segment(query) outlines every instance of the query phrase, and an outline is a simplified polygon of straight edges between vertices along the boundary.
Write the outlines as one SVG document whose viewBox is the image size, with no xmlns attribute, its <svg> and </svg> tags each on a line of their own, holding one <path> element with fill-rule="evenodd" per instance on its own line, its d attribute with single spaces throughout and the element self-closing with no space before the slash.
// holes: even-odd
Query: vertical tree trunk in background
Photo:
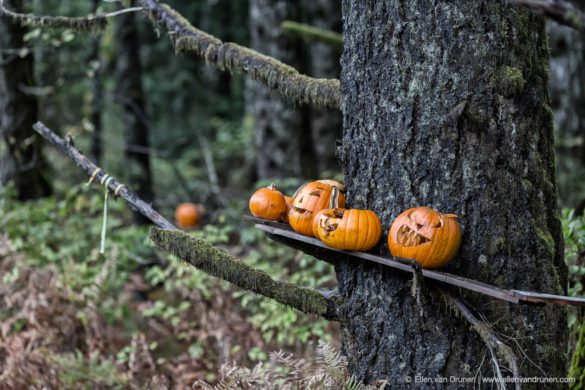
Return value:
<svg viewBox="0 0 585 390">
<path fill-rule="evenodd" d="M 451 272 L 502 287 L 564 294 L 567 274 L 563 258 L 563 240 L 556 207 L 552 113 L 547 90 L 548 50 L 544 19 L 523 8 L 506 6 L 504 1 L 471 1 L 382 0 L 374 2 L 343 0 L 345 49 L 342 59 L 341 87 L 343 96 L 344 136 L 340 150 L 351 207 L 375 209 L 387 229 L 399 212 L 414 206 L 430 206 L 444 212 L 459 214 L 463 230 L 463 244 L 456 259 L 446 269 Z M 409 277 L 391 270 L 353 262 L 342 262 L 336 269 L 341 293 L 346 299 L 341 314 L 343 352 L 348 356 L 351 372 L 364 381 L 387 377 L 393 389 L 407 376 L 474 376 L 478 370 L 485 376 L 495 376 L 486 347 L 469 325 L 449 312 L 432 287 L 423 297 L 420 308 L 411 295 Z M 517 354 L 522 376 L 565 377 L 567 328 L 565 309 L 558 306 L 522 306 L 490 301 L 487 297 L 470 293 L 465 295 Z M 428 388 L 447 388 L 448 384 L 434 384 Z M 380 251 L 388 253 L 384 244 Z"/>
<path fill-rule="evenodd" d="M 585 185 L 581 179 L 585 174 L 585 35 L 570 28 L 561 26 L 551 21 L 548 26 L 551 47 L 550 72 L 550 86 L 552 106 L 554 111 L 556 144 L 558 156 L 559 188 L 560 198 L 564 207 L 576 207 L 584 197 Z"/>
<path fill-rule="evenodd" d="M 34 59 L 32 52 L 27 52 L 23 57 L 19 51 L 24 47 L 23 37 L 26 32 L 25 28 L 5 18 L 0 18 L 0 185 L 4 185 L 10 182 L 14 182 L 19 199 L 23 200 L 34 199 L 48 195 L 50 191 L 50 186 L 41 171 L 43 164 L 40 141 L 31 126 L 38 120 L 38 103 L 36 97 L 26 93 L 25 88 L 35 86 L 33 69 Z M 9 0 L 4 4 L 13 9 L 22 9 L 22 0 Z"/>
<path fill-rule="evenodd" d="M 102 136 L 103 138 L 101 113 L 103 105 L 103 92 L 101 75 L 102 71 L 102 63 L 100 57 L 101 33 L 90 38 L 90 50 L 89 65 L 92 73 L 90 82 L 91 86 L 90 120 L 93 126 L 93 130 L 91 142 L 91 155 L 96 164 L 100 166 L 102 154 Z M 96 13 L 101 0 L 91 0 L 92 6 L 92 13 Z"/>
<path fill-rule="evenodd" d="M 337 110 L 312 108 L 311 113 L 311 125 L 312 137 L 316 158 L 318 172 L 333 171 L 339 171 L 340 166 L 335 153 L 335 147 L 337 140 L 341 138 L 342 132 L 342 114 Z M 319 78 L 339 78 L 341 50 L 323 42 L 316 42 L 311 44 L 309 49 L 310 57 L 311 76 Z M 341 2 L 337 0 L 312 0 L 307 2 L 309 24 L 327 30 L 341 32 Z"/>
<path fill-rule="evenodd" d="M 292 176 L 311 176 L 315 174 L 311 170 L 315 167 L 309 132 L 306 128 L 306 115 L 303 109 L 283 100 L 280 96 L 259 83 L 247 79 L 246 86 L 246 113 L 254 119 L 256 153 L 257 159 L 257 174 L 259 178 L 274 178 Z M 302 63 L 298 44 L 283 34 L 280 26 L 283 19 L 297 19 L 297 2 L 290 0 L 250 0 L 250 46 L 255 50 L 278 59 L 298 69 Z M 302 166 L 302 161 L 310 163 Z"/>
<path fill-rule="evenodd" d="M 140 42 L 135 13 L 126 13 L 116 18 L 116 40 L 117 54 L 116 75 L 117 83 L 116 100 L 123 105 L 124 112 L 125 140 L 127 148 L 126 155 L 126 171 L 130 186 L 146 201 L 151 203 L 154 199 L 151 178 L 150 159 L 148 154 L 136 152 L 136 146 L 145 148 L 149 148 L 148 127 L 145 109 L 145 103 L 142 82 L 142 69 L 140 57 Z M 148 219 L 135 212 L 133 217 L 137 223 L 149 223 Z M 132 5 L 136 2 L 132 1 Z"/>
</svg>

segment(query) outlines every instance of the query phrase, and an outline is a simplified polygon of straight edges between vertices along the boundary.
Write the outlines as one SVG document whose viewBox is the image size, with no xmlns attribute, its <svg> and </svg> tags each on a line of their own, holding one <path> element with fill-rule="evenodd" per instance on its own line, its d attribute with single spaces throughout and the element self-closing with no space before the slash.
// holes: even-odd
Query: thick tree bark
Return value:
<svg viewBox="0 0 585 390">
<path fill-rule="evenodd" d="M 333 171 L 339 171 L 340 166 L 335 153 L 335 144 L 342 134 L 342 117 L 339 110 L 311 108 L 311 130 L 318 172 Z M 323 42 L 315 42 L 310 45 L 309 51 L 311 72 L 311 76 L 318 78 L 339 78 L 340 68 L 340 49 Z M 341 32 L 341 2 L 337 0 L 312 0 L 307 2 L 309 24 L 330 31 Z"/>
<path fill-rule="evenodd" d="M 307 119 L 306 110 L 283 100 L 274 92 L 254 81 L 246 80 L 246 113 L 254 119 L 257 166 L 257 174 L 259 178 L 274 178 L 292 176 L 313 176 L 312 147 L 307 129 Z M 298 43 L 283 34 L 280 25 L 283 20 L 297 18 L 297 3 L 291 0 L 250 0 L 250 48 L 280 60 L 298 69 L 302 63 Z M 312 165 L 302 166 L 302 160 L 311 161 Z"/>
<path fill-rule="evenodd" d="M 136 15 L 131 13 L 121 15 L 116 18 L 117 72 L 117 93 L 116 100 L 123 105 L 124 117 L 126 150 L 126 171 L 129 183 L 146 202 L 153 202 L 154 198 L 151 179 L 150 158 L 149 154 L 136 152 L 137 148 L 149 148 L 148 126 L 145 108 L 145 101 L 142 83 L 142 67 L 140 57 L 140 40 L 136 20 Z M 149 223 L 147 219 L 136 211 L 134 215 L 135 222 L 143 224 Z"/>
<path fill-rule="evenodd" d="M 25 88 L 35 86 L 33 70 L 34 59 L 32 51 L 20 51 L 25 47 L 23 39 L 26 29 L 6 18 L 0 18 L 0 184 L 4 185 L 12 181 L 15 185 L 18 196 L 21 200 L 33 199 L 45 196 L 50 193 L 50 187 L 41 170 L 44 164 L 38 137 L 32 130 L 32 125 L 36 122 L 38 113 L 38 103 L 36 97 L 27 93 Z M 10 0 L 4 3 L 13 9 L 22 9 L 22 0 Z"/>
<path fill-rule="evenodd" d="M 387 230 L 398 213 L 413 206 L 430 206 L 444 212 L 459 214 L 463 230 L 463 244 L 456 259 L 446 268 L 451 272 L 503 287 L 564 294 L 567 273 L 563 258 L 562 234 L 556 208 L 552 114 L 547 90 L 548 48 L 544 20 L 528 10 L 493 1 L 370 1 L 343 0 L 345 49 L 342 59 L 341 85 L 343 98 L 344 134 L 339 154 L 343 163 L 350 207 L 375 209 Z M 409 278 L 379 267 L 344 262 L 336 268 L 341 292 L 346 301 L 340 312 L 343 347 L 352 371 L 360 380 L 389 379 L 391 388 L 398 388 L 405 377 L 473 377 L 478 370 L 485 376 L 494 377 L 489 355 L 482 365 L 486 348 L 477 334 L 462 319 L 451 316 L 431 286 L 418 307 L 410 292 Z M 566 310 L 555 306 L 506 306 L 472 294 L 467 297 L 521 359 L 521 376 L 566 376 Z M 413 388 L 447 388 L 456 384 L 417 385 Z M 387 254 L 386 244 L 378 250 Z"/>
</svg>

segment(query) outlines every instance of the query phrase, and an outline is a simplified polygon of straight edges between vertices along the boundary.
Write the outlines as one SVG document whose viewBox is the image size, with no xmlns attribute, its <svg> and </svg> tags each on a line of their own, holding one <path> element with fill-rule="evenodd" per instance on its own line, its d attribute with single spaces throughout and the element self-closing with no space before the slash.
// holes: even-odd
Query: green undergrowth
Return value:
<svg viewBox="0 0 585 390">
<path fill-rule="evenodd" d="M 267 360 L 271 351 L 280 350 L 309 355 L 317 340 L 337 343 L 337 326 L 314 316 L 308 316 L 251 293 L 239 290 L 155 249 L 148 239 L 148 227 L 132 226 L 130 212 L 122 201 L 109 201 L 106 255 L 99 255 L 103 205 L 103 192 L 97 188 L 80 185 L 63 194 L 26 204 L 15 201 L 11 189 L 3 189 L 0 195 L 0 235 L 10 248 L 0 252 L 0 280 L 6 288 L 0 292 L 0 301 L 5 302 L 12 295 L 27 298 L 8 307 L 0 306 L 0 321 L 6 324 L 8 338 L 0 339 L 0 357 L 8 340 L 24 338 L 33 330 L 50 334 L 39 341 L 38 358 L 59 375 L 52 379 L 43 376 L 37 381 L 21 383 L 8 375 L 0 380 L 15 386 L 41 384 L 67 387 L 67 383 L 104 384 L 113 388 L 152 385 L 152 380 L 166 380 L 170 385 L 189 386 L 193 378 L 214 382 L 220 366 L 230 360 L 246 366 Z M 273 278 L 322 289 L 335 288 L 335 276 L 331 266 L 271 241 L 251 225 L 243 225 L 239 219 L 245 207 L 244 202 L 234 202 L 232 208 L 215 212 L 213 222 L 191 233 L 227 250 L 250 265 L 269 273 Z M 44 324 L 35 320 L 36 312 L 26 307 L 27 300 L 38 300 L 45 294 L 54 297 L 49 307 L 42 309 L 52 313 Z M 31 369 L 31 362 L 18 360 L 24 351 L 15 349 L 9 359 L 0 358 L 0 367 L 13 367 L 12 359 Z M 143 359 L 141 376 L 135 375 L 137 360 Z M 65 320 L 72 325 L 65 331 L 57 331 Z M 42 287 L 32 288 L 30 282 L 38 279 Z M 179 368 L 185 372 L 170 374 Z M 85 371 L 76 369 L 82 366 L 88 367 Z"/>
</svg>

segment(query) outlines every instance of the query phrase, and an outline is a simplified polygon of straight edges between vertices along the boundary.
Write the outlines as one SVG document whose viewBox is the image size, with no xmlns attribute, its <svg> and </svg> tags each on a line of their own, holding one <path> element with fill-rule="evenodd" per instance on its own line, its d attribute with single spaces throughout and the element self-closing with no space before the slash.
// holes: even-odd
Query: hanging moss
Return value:
<svg viewBox="0 0 585 390">
<path fill-rule="evenodd" d="M 31 14 L 26 14 L 13 12 L 2 7 L 0 7 L 0 15 L 5 16 L 25 26 L 56 28 L 66 28 L 76 30 L 80 30 L 96 32 L 105 29 L 107 22 L 107 18 L 103 15 L 80 17 L 48 16 L 39 16 Z"/>
<path fill-rule="evenodd" d="M 335 297 L 326 297 L 317 290 L 298 286 L 290 283 L 273 280 L 267 273 L 247 265 L 224 250 L 217 248 L 207 241 L 193 237 L 181 231 L 174 231 L 152 228 L 150 232 L 150 238 L 157 247 L 169 252 L 199 269 L 213 276 L 231 283 L 241 288 L 249 290 L 309 314 L 317 314 L 330 319 L 336 318 Z"/>
<path fill-rule="evenodd" d="M 166 27 L 177 52 L 190 51 L 205 59 L 207 63 L 229 72 L 241 71 L 247 73 L 250 77 L 263 83 L 272 89 L 276 90 L 286 97 L 302 103 L 309 103 L 339 109 L 341 105 L 339 79 L 318 79 L 301 74 L 295 69 L 275 59 L 234 43 L 225 43 L 213 36 L 194 27 L 181 15 L 166 4 L 160 4 L 154 0 L 144 0 L 143 4 L 151 19 L 158 25 L 162 25 Z"/>
</svg>

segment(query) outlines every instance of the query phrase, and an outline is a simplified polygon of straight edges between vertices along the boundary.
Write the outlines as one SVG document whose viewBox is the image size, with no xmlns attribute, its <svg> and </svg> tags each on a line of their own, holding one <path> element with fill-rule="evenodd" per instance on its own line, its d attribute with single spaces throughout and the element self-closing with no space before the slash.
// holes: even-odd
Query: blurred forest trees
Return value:
<svg viewBox="0 0 585 390">
<path fill-rule="evenodd" d="M 6 375 L 0 379 L 18 386 L 30 385 L 26 377 L 65 387 L 78 383 L 111 387 L 144 384 L 145 378 L 180 386 L 198 379 L 214 380 L 220 365 L 234 358 L 244 365 L 269 360 L 268 352 L 279 349 L 304 355 L 316 339 L 338 343 L 335 325 L 304 318 L 299 313 L 254 296 L 250 297 L 189 268 L 174 264 L 146 244 L 146 229 L 132 223 L 144 221 L 116 203 L 111 221 L 109 270 L 95 250 L 101 219 L 101 193 L 79 185 L 88 179 L 67 160 L 51 148 L 44 148 L 30 128 L 40 118 L 49 126 L 74 137 L 75 143 L 107 171 L 133 187 L 170 219 L 176 204 L 185 201 L 201 202 L 209 209 L 208 226 L 196 233 L 276 275 L 317 287 L 331 287 L 335 278 L 331 267 L 266 241 L 259 233 L 241 226 L 240 217 L 252 189 L 276 180 L 289 195 L 304 179 L 342 177 L 336 153 L 342 125 L 340 112 L 294 104 L 241 75 L 220 72 L 189 53 L 176 56 L 164 33 L 138 14 L 120 16 L 103 31 L 87 34 L 65 29 L 23 28 L 0 19 L 0 182 L 0 233 L 7 235 L 0 241 L 1 298 L 14 303 L 0 313 L 4 326 L 0 346 Z M 233 41 L 279 59 L 313 77 L 339 78 L 340 47 L 306 39 L 280 28 L 284 20 L 295 20 L 341 33 L 341 2 L 334 0 L 244 0 L 207 0 L 192 2 L 169 0 L 169 4 L 195 25 L 225 41 Z M 581 34 L 550 23 L 549 28 L 551 51 L 551 95 L 555 118 L 555 136 L 559 208 L 583 210 L 585 202 L 585 42 Z M 101 1 L 5 0 L 8 7 L 38 14 L 73 15 L 114 11 L 121 6 Z M 564 214 L 568 264 L 579 267 L 573 274 L 572 294 L 582 294 L 585 236 L 568 211 Z M 32 330 L 48 336 L 45 353 L 39 348 L 24 357 L 25 347 L 35 341 Z M 51 306 L 24 310 L 25 303 L 41 301 L 45 292 Z M 569 317 L 576 330 L 582 319 L 580 312 Z M 42 199 L 25 207 L 16 200 Z M 94 292 L 97 279 L 104 287 Z"/>
</svg>

